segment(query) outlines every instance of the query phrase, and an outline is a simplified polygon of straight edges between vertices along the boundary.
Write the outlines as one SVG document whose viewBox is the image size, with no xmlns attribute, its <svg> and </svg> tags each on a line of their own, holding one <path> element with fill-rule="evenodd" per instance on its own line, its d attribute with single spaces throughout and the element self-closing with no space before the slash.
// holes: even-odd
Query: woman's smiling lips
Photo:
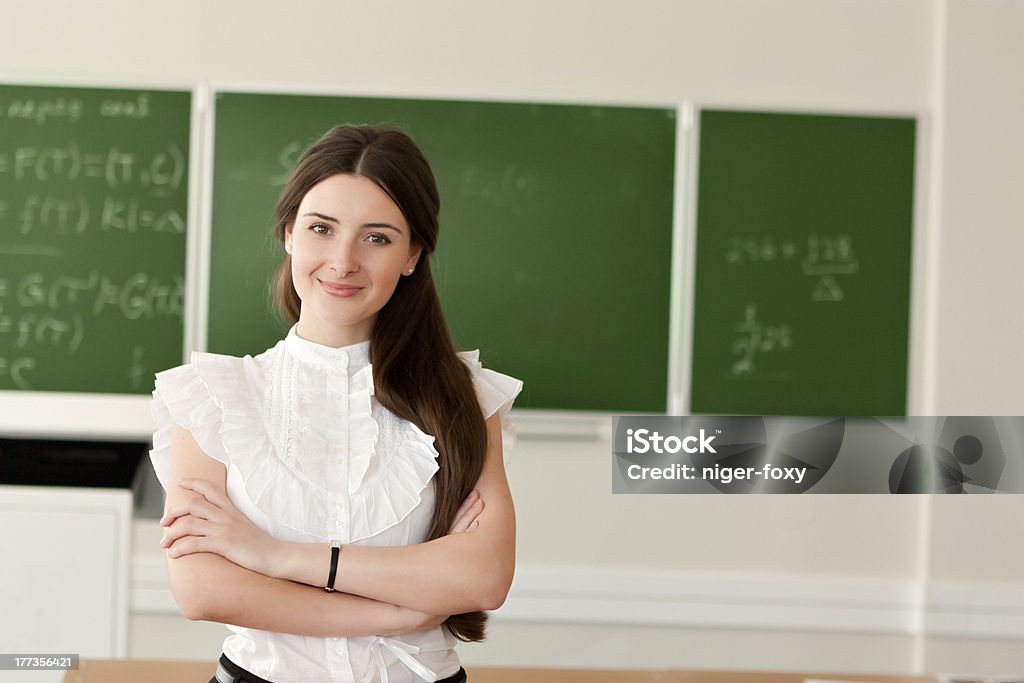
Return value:
<svg viewBox="0 0 1024 683">
<path fill-rule="evenodd" d="M 353 296 L 361 291 L 363 288 L 350 285 L 339 285 L 326 283 L 318 278 L 318 281 L 326 292 L 333 296 L 345 298 Z"/>
</svg>

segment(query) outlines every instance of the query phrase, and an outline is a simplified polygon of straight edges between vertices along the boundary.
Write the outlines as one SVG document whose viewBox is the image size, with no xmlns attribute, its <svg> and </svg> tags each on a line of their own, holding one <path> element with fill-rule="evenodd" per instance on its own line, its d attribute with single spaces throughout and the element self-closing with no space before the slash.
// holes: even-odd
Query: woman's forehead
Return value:
<svg viewBox="0 0 1024 683">
<path fill-rule="evenodd" d="M 388 194 L 372 180 L 364 176 L 348 174 L 337 174 L 320 181 L 309 190 L 300 202 L 299 215 L 312 212 L 329 216 L 341 222 L 354 221 L 363 221 L 369 219 L 392 219 L 387 222 L 400 221 L 405 226 L 405 221 L 401 211 Z"/>
</svg>

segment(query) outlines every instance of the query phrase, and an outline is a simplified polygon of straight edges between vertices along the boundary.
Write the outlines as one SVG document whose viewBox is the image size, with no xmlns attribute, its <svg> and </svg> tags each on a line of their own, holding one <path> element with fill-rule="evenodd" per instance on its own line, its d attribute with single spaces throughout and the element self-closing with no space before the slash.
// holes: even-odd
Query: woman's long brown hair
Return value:
<svg viewBox="0 0 1024 683">
<path fill-rule="evenodd" d="M 438 238 L 440 201 L 434 176 L 424 155 L 406 134 L 395 128 L 345 125 L 331 129 L 304 152 L 282 192 L 275 211 L 275 237 L 283 246 L 287 228 L 294 223 L 301 200 L 314 185 L 335 174 L 356 174 L 374 181 L 397 205 L 410 226 L 412 244 L 424 248 L 413 275 L 401 277 L 391 298 L 378 314 L 370 344 L 375 397 L 382 406 L 435 437 L 439 469 L 434 477 L 435 505 L 427 541 L 446 535 L 460 504 L 472 490 L 483 468 L 487 441 L 486 428 L 469 370 L 458 357 L 432 280 L 429 255 L 435 250 Z M 290 327 L 299 319 L 300 301 L 292 281 L 290 255 L 285 254 L 271 285 L 271 297 L 283 321 Z M 445 622 L 455 637 L 465 641 L 482 641 L 485 634 L 486 612 L 478 611 L 452 616 Z"/>
</svg>

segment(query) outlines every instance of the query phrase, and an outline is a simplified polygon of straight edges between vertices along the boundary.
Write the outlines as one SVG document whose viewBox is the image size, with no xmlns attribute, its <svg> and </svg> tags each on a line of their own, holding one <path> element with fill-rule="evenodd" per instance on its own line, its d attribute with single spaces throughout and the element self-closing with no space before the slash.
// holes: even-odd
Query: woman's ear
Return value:
<svg viewBox="0 0 1024 683">
<path fill-rule="evenodd" d="M 285 250 L 287 254 L 291 255 L 292 233 L 294 224 L 293 222 L 286 225 L 285 236 Z"/>
<path fill-rule="evenodd" d="M 406 275 L 411 275 L 415 269 L 422 251 L 422 246 L 417 246 L 412 248 L 410 256 L 405 265 L 403 273 Z"/>
</svg>

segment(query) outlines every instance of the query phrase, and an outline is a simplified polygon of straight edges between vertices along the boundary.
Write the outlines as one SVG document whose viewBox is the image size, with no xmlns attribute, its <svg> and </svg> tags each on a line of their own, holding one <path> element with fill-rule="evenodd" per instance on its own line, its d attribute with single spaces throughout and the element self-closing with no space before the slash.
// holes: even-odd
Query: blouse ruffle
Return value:
<svg viewBox="0 0 1024 683">
<path fill-rule="evenodd" d="M 402 435 L 392 452 L 378 453 L 380 429 L 373 415 L 372 365 L 368 364 L 349 377 L 347 397 L 348 421 L 337 418 L 335 404 L 317 398 L 330 395 L 327 385 L 337 376 L 301 362 L 293 380 L 299 388 L 295 395 L 299 402 L 296 447 L 316 453 L 327 453 L 328 444 L 348 442 L 348 491 L 333 491 L 310 479 L 299 467 L 295 453 L 276 447 L 268 434 L 260 396 L 251 387 L 246 374 L 263 371 L 255 359 L 194 352 L 190 363 L 157 374 L 151 410 L 158 427 L 150 454 L 158 478 L 165 489 L 169 486 L 172 423 L 188 428 L 199 447 L 212 458 L 238 469 L 248 498 L 277 525 L 329 539 L 331 513 L 341 505 L 349 510 L 350 542 L 372 537 L 398 524 L 420 504 L 422 494 L 438 468 L 434 438 L 405 420 Z M 521 381 L 481 367 L 478 350 L 458 354 L 470 368 L 484 417 L 500 413 L 504 461 L 508 463 L 516 434 L 507 414 L 523 386 Z M 303 391 L 301 387 L 318 387 L 321 391 Z M 263 362 L 277 362 L 270 356 Z"/>
<path fill-rule="evenodd" d="M 479 349 L 458 354 L 465 363 L 469 366 L 484 418 L 487 419 L 497 412 L 500 417 L 502 437 L 503 461 L 507 466 L 516 441 L 516 430 L 508 415 L 516 398 L 523 388 L 523 382 L 512 377 L 484 368 L 479 360 Z"/>
</svg>

